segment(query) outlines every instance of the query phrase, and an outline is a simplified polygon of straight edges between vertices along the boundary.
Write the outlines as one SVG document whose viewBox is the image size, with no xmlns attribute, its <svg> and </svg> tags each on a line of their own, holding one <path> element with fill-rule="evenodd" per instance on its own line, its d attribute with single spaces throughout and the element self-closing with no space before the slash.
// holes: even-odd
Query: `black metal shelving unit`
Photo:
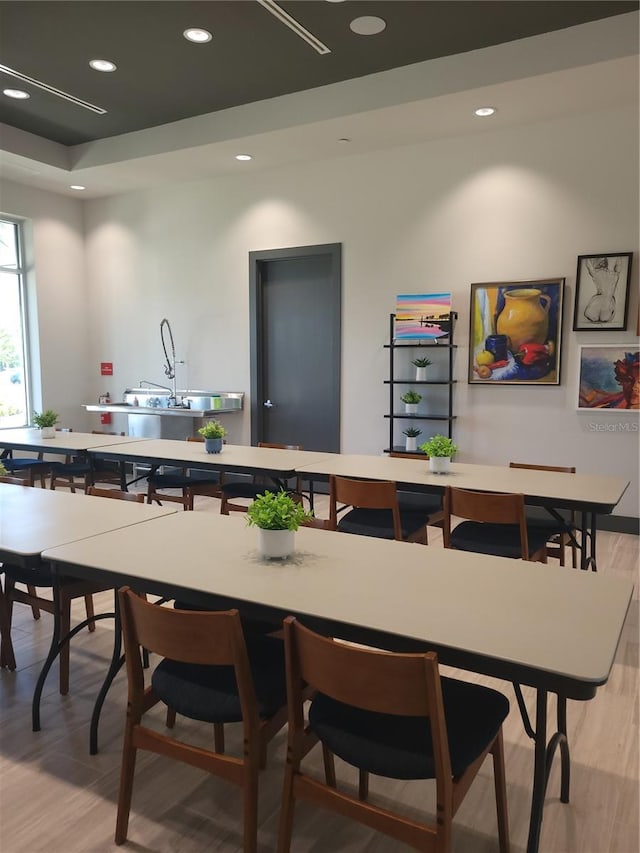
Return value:
<svg viewBox="0 0 640 853">
<path fill-rule="evenodd" d="M 441 421 L 447 423 L 447 435 L 452 439 L 453 421 L 457 418 L 453 413 L 453 387 L 457 381 L 453 377 L 453 359 L 456 346 L 454 342 L 455 323 L 458 317 L 457 312 L 450 312 L 450 328 L 448 336 L 432 342 L 415 341 L 396 343 L 394 336 L 396 314 L 390 314 L 389 337 L 390 343 L 383 346 L 389 350 L 389 379 L 384 381 L 389 387 L 389 413 L 384 415 L 389 421 L 389 445 L 384 451 L 405 452 L 405 446 L 394 445 L 394 424 L 396 420 L 417 421 Z M 447 414 L 408 414 L 404 412 L 396 412 L 396 386 L 425 386 L 439 386 L 447 388 L 446 401 Z M 444 354 L 438 357 L 446 359 L 448 379 L 441 380 L 413 380 L 406 378 L 396 378 L 396 358 L 398 351 L 415 350 L 417 354 L 430 358 L 438 351 Z"/>
</svg>

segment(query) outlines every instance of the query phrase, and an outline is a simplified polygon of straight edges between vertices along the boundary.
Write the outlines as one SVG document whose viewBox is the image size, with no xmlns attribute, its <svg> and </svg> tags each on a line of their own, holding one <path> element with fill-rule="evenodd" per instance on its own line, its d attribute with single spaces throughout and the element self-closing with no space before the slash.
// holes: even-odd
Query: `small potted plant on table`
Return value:
<svg viewBox="0 0 640 853">
<path fill-rule="evenodd" d="M 206 422 L 197 432 L 204 437 L 205 449 L 206 453 L 220 453 L 222 449 L 223 439 L 226 434 L 226 430 L 219 421 L 214 420 Z"/>
<path fill-rule="evenodd" d="M 59 415 L 54 411 L 50 409 L 42 412 L 43 413 L 33 412 L 33 424 L 41 430 L 41 437 L 44 439 L 55 438 L 55 425 L 58 421 Z"/>
<path fill-rule="evenodd" d="M 415 427 L 409 426 L 402 432 L 406 437 L 406 446 L 405 448 L 407 452 L 415 452 L 417 449 L 417 437 L 422 433 L 421 429 Z"/>
<path fill-rule="evenodd" d="M 419 449 L 429 456 L 429 465 L 432 472 L 438 474 L 444 474 L 449 473 L 451 457 L 457 452 L 458 448 L 449 437 L 437 434 L 421 445 Z"/>
<path fill-rule="evenodd" d="M 297 502 L 284 489 L 276 493 L 267 491 L 257 496 L 248 507 L 247 514 L 247 524 L 258 527 L 258 548 L 262 556 L 269 559 L 288 557 L 294 546 L 294 533 L 306 519 L 312 517 L 312 513 L 305 511 L 301 503 Z"/>
<path fill-rule="evenodd" d="M 423 396 L 414 390 L 409 390 L 399 398 L 405 405 L 405 410 L 407 414 L 416 414 L 418 406 Z"/>
<path fill-rule="evenodd" d="M 426 381 L 427 375 L 427 367 L 433 363 L 427 358 L 416 358 L 411 362 L 416 368 L 416 381 Z"/>
</svg>

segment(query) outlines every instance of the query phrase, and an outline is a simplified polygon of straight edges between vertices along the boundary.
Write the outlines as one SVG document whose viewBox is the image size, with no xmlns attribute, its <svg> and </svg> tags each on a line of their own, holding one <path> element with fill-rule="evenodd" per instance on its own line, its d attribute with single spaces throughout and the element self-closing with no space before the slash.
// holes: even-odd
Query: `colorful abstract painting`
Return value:
<svg viewBox="0 0 640 853">
<path fill-rule="evenodd" d="M 474 384 L 501 385 L 560 385 L 560 369 L 562 318 L 562 305 L 564 278 L 504 283 L 484 283 L 471 285 L 468 382 Z"/>
<path fill-rule="evenodd" d="M 432 340 L 448 336 L 450 331 L 451 293 L 434 293 L 432 294 L 405 294 L 396 296 L 395 329 L 395 339 Z"/>
<path fill-rule="evenodd" d="M 640 411 L 640 387 L 639 382 L 640 348 L 636 345 L 589 345 L 580 347 L 578 410 L 595 410 Z"/>
</svg>

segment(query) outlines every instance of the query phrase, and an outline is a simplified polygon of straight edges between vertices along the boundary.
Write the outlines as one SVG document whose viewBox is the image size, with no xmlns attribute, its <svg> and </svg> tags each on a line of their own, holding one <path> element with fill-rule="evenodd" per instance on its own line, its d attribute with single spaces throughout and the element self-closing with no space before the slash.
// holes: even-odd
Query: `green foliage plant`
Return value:
<svg viewBox="0 0 640 853">
<path fill-rule="evenodd" d="M 212 420 L 205 423 L 202 427 L 198 429 L 198 433 L 207 439 L 223 438 L 227 432 L 220 422 L 216 420 Z"/>
<path fill-rule="evenodd" d="M 412 362 L 413 365 L 419 368 L 424 368 L 431 365 L 433 363 L 428 358 L 424 358 L 418 357 L 420 358 L 415 358 Z"/>
<path fill-rule="evenodd" d="M 58 422 L 59 416 L 54 410 L 49 409 L 39 413 L 34 411 L 32 419 L 34 425 L 39 428 L 53 427 Z"/>
<path fill-rule="evenodd" d="M 8 472 L 0 459 L 0 476 L 7 476 Z"/>
<path fill-rule="evenodd" d="M 301 503 L 297 503 L 285 490 L 281 490 L 277 493 L 267 491 L 257 496 L 248 507 L 247 516 L 248 525 L 253 525 L 266 530 L 289 530 L 296 531 L 301 524 L 308 518 L 312 517 L 312 513 L 305 510 Z"/>
<path fill-rule="evenodd" d="M 406 404 L 417 404 L 422 400 L 422 395 L 417 392 L 413 390 L 408 390 L 405 394 L 401 396 L 400 400 Z"/>
<path fill-rule="evenodd" d="M 408 437 L 416 437 L 423 433 L 421 429 L 414 427 L 410 426 L 403 430 L 403 434 Z"/>
<path fill-rule="evenodd" d="M 422 444 L 419 449 L 430 457 L 451 457 L 457 452 L 458 448 L 449 437 L 437 434 Z"/>
</svg>

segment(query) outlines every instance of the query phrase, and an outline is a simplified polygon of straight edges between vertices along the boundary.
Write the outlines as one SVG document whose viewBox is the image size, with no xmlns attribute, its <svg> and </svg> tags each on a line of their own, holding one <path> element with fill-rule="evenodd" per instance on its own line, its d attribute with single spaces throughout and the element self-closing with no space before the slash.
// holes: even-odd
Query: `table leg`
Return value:
<svg viewBox="0 0 640 853">
<path fill-rule="evenodd" d="M 15 671 L 16 664 L 11 637 L 11 629 L 7 601 L 1 583 L 0 584 L 0 667 Z"/>
<path fill-rule="evenodd" d="M 90 723 L 90 755 L 98 754 L 98 727 L 101 710 L 112 682 L 124 662 L 124 657 L 121 653 L 122 639 L 118 594 L 117 589 L 114 589 L 114 646 L 110 665 L 101 688 L 95 702 Z"/>
<path fill-rule="evenodd" d="M 595 512 L 581 512 L 581 570 L 588 570 L 597 571 L 596 550 L 597 516 Z"/>
</svg>

